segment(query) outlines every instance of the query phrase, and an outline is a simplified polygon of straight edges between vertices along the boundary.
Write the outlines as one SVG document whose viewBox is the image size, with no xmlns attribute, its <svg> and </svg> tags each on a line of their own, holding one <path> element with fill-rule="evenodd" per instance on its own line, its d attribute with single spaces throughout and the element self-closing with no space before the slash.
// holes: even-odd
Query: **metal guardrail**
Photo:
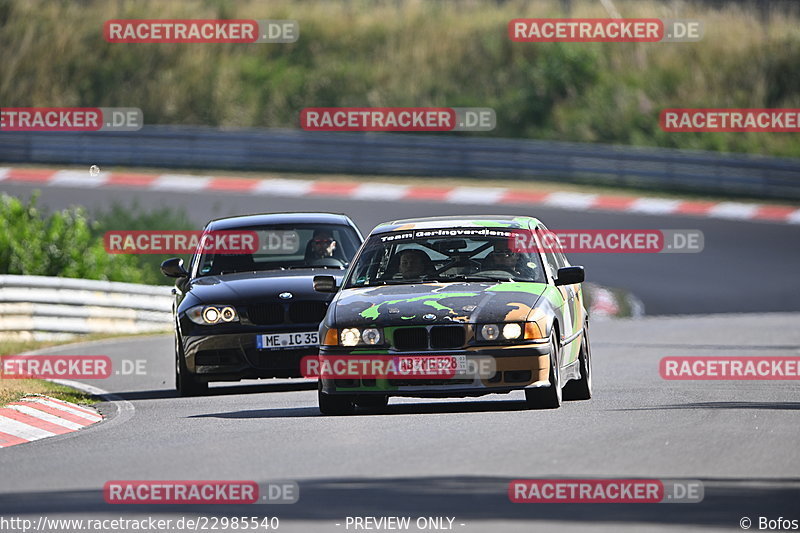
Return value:
<svg viewBox="0 0 800 533">
<path fill-rule="evenodd" d="M 556 180 L 583 183 L 619 185 L 667 190 L 779 198 L 800 198 L 800 159 L 779 158 L 670 149 L 433 134 L 337 133 L 281 129 L 226 130 L 203 127 L 148 126 L 136 132 L 55 133 L 51 132 L 0 132 L 0 162 L 17 163 L 98 165 L 106 169 L 113 166 L 286 171 L 290 172 L 444 176 L 479 178 Z"/>
<path fill-rule="evenodd" d="M 168 286 L 155 286 L 126 283 L 40 276 L 0 275 L 0 337 L 38 340 L 67 337 L 75 334 L 98 333 L 137 333 L 166 330 L 171 326 L 172 295 Z"/>
<path fill-rule="evenodd" d="M 35 340 L 66 339 L 78 334 L 101 333 L 144 333 L 170 330 L 172 321 L 172 300 L 171 287 L 67 278 L 19 275 L 0 275 L 0 339 Z M 644 315 L 644 305 L 634 296 L 626 293 L 619 294 L 599 285 L 588 283 L 584 286 L 593 318 L 628 316 L 638 317 Z"/>
</svg>

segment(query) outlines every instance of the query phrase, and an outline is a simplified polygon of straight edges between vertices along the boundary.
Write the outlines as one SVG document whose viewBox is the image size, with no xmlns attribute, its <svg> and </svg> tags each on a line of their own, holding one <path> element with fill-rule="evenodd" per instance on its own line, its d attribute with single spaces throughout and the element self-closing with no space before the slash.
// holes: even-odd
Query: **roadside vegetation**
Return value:
<svg viewBox="0 0 800 533">
<path fill-rule="evenodd" d="M 65 401 L 84 404 L 95 403 L 99 401 L 92 396 L 66 386 L 59 385 L 38 379 L 4 379 L 0 373 L 0 407 L 19 400 L 27 395 L 40 394 L 50 396 Z M 58 344 L 64 341 L 32 341 L 4 340 L 0 339 L 0 357 L 8 355 L 17 355 L 25 352 Z"/>
<path fill-rule="evenodd" d="M 36 379 L 0 379 L 0 407 L 19 400 L 27 396 L 36 395 L 44 395 L 64 401 L 79 404 L 88 405 L 97 403 L 101 400 L 93 396 L 82 392 L 76 389 L 42 380 Z"/>
<path fill-rule="evenodd" d="M 37 205 L 38 194 L 34 194 L 27 202 L 5 194 L 0 194 L 0 217 L 3 221 L 0 231 L 0 274 L 52 276 L 137 283 L 170 285 L 173 281 L 160 274 L 159 264 L 170 255 L 146 254 L 111 254 L 106 251 L 103 242 L 103 235 L 109 230 L 197 230 L 183 211 L 161 208 L 145 211 L 135 203 L 128 206 L 116 203 L 107 209 L 91 215 L 84 207 L 73 207 L 50 213 Z"/>
<path fill-rule="evenodd" d="M 184 124 L 226 127 L 297 127 L 300 109 L 310 106 L 426 106 L 493 107 L 497 113 L 495 136 L 674 147 L 791 156 L 800 156 L 800 145 L 790 133 L 663 133 L 658 126 L 659 111 L 664 107 L 800 108 L 800 12 L 754 7 L 756 3 L 710 3 L 615 0 L 614 4 L 624 18 L 644 17 L 699 19 L 705 24 L 705 39 L 697 43 L 511 43 L 506 26 L 513 17 L 609 17 L 601 2 L 593 0 L 494 1 L 336 0 L 315 2 L 286 0 L 227 2 L 216 0 L 110 2 L 98 0 L 79 2 L 51 2 L 43 0 L 0 0 L 0 59 L 4 74 L 0 80 L 0 102 L 9 106 L 117 106 L 142 108 L 147 124 Z M 108 44 L 101 37 L 104 20 L 119 18 L 154 18 L 213 18 L 298 19 L 301 39 L 291 44 Z"/>
<path fill-rule="evenodd" d="M 74 389 L 39 379 L 4 379 L 0 373 L 0 407 L 11 402 L 17 401 L 26 395 L 37 394 L 42 394 L 66 401 L 82 404 L 91 404 L 99 402 L 98 398 Z M 153 335 L 153 332 L 133 335 L 129 334 L 117 334 L 97 333 L 85 335 L 80 335 L 68 340 L 22 340 L 0 339 L 0 357 L 10 355 L 19 355 L 32 351 L 59 345 L 134 336 L 146 336 Z"/>
</svg>

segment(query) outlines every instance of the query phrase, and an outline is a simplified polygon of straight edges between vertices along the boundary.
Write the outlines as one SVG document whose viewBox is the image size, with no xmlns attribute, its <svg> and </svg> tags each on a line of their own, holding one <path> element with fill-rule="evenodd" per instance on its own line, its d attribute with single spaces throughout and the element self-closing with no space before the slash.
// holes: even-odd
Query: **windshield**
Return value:
<svg viewBox="0 0 800 533">
<path fill-rule="evenodd" d="M 253 232 L 257 235 L 258 249 L 254 254 L 240 253 L 235 254 L 215 253 L 203 253 L 194 257 L 194 272 L 197 277 L 256 271 L 313 268 L 322 268 L 343 269 L 348 266 L 360 244 L 360 240 L 355 230 L 349 226 L 324 224 L 281 224 L 283 225 L 255 226 L 235 228 L 235 231 Z"/>
<path fill-rule="evenodd" d="M 390 284 L 407 284 L 431 281 L 447 282 L 464 281 L 509 281 L 546 282 L 545 275 L 537 252 L 514 252 L 509 245 L 513 232 L 502 230 L 477 230 L 491 235 L 472 235 L 453 238 L 453 234 L 462 235 L 475 229 L 444 229 L 390 232 L 371 236 L 367 241 L 345 284 L 345 288 Z"/>
</svg>

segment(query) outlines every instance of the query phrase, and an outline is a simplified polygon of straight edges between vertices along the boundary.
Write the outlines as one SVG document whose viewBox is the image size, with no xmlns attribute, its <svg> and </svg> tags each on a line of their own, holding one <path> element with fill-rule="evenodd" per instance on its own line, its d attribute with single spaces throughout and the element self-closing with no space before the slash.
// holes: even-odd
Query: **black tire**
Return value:
<svg viewBox="0 0 800 533">
<path fill-rule="evenodd" d="M 555 330 L 550 335 L 550 365 L 549 378 L 550 386 L 525 389 L 526 402 L 529 409 L 552 409 L 560 407 L 562 399 L 562 394 L 558 353 L 559 346 L 556 339 Z"/>
<path fill-rule="evenodd" d="M 327 416 L 339 416 L 353 414 L 355 410 L 355 406 L 352 395 L 331 395 L 327 394 L 322 391 L 321 380 L 318 387 L 318 406 L 321 413 Z"/>
<path fill-rule="evenodd" d="M 592 381 L 591 358 L 590 344 L 588 336 L 588 326 L 584 326 L 584 334 L 579 355 L 579 362 L 581 377 L 579 380 L 571 380 L 564 386 L 563 393 L 563 399 L 571 401 L 578 400 L 587 400 L 591 398 L 592 394 Z"/>
<path fill-rule="evenodd" d="M 357 406 L 366 409 L 379 411 L 383 410 L 387 407 L 389 398 L 388 395 L 365 395 L 356 399 L 355 402 Z"/>
<path fill-rule="evenodd" d="M 175 370 L 175 384 L 178 394 L 183 397 L 204 395 L 208 393 L 208 383 L 195 380 L 186 367 L 185 359 L 180 342 L 176 334 L 175 343 L 175 357 L 176 361 Z"/>
</svg>

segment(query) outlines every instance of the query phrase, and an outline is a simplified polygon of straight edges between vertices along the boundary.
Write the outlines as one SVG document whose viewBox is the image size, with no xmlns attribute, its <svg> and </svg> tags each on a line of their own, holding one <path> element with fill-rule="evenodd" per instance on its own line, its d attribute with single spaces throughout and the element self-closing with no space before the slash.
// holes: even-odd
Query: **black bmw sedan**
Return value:
<svg viewBox="0 0 800 533">
<path fill-rule="evenodd" d="M 246 237 L 255 237 L 256 246 L 246 252 L 199 247 L 192 257 L 187 271 L 180 258 L 167 259 L 160 267 L 165 276 L 177 278 L 173 308 L 175 335 L 175 364 L 176 388 L 182 396 L 204 394 L 210 381 L 236 381 L 255 378 L 300 377 L 301 357 L 318 354 L 318 327 L 334 294 L 315 292 L 312 280 L 315 275 L 325 272 L 340 279 L 364 239 L 355 225 L 346 215 L 322 213 L 280 213 L 230 217 L 209 222 L 203 230 L 204 236 L 237 233 Z"/>
</svg>

